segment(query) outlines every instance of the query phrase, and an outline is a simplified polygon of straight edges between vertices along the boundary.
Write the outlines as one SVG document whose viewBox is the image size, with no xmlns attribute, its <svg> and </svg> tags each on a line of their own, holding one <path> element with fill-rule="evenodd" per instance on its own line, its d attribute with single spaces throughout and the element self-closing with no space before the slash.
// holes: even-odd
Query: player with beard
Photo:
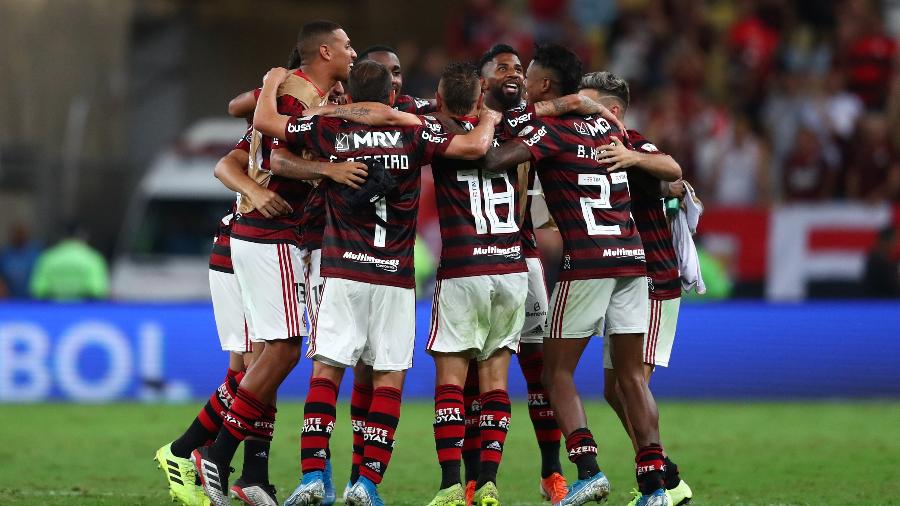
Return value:
<svg viewBox="0 0 900 506">
<path fill-rule="evenodd" d="M 270 164 L 270 154 L 278 145 L 273 140 L 254 132 L 251 144 L 248 175 L 254 180 L 279 194 L 290 206 L 290 213 L 269 218 L 242 198 L 238 202 L 238 217 L 232 222 L 231 241 L 232 261 L 241 291 L 245 312 L 255 340 L 267 342 L 253 368 L 248 370 L 237 389 L 221 429 L 212 446 L 195 449 L 191 456 L 206 493 L 215 506 L 229 505 L 228 490 L 229 465 L 240 442 L 250 437 L 271 441 L 274 424 L 276 391 L 299 358 L 300 337 L 308 333 L 302 320 L 303 289 L 297 279 L 302 279 L 302 261 L 298 247 L 298 226 L 300 210 L 307 196 L 309 185 L 298 180 L 274 174 Z M 337 81 L 345 80 L 355 55 L 345 32 L 336 24 L 324 20 L 305 24 L 298 38 L 297 51 L 305 63 L 284 82 L 280 82 L 278 106 L 285 112 L 299 114 L 310 105 L 319 105 L 327 99 L 326 93 Z M 277 504 L 272 490 L 268 490 L 267 504 Z"/>
<path fill-rule="evenodd" d="M 604 146 L 600 161 L 613 164 L 613 169 L 627 169 L 632 193 L 632 214 L 644 245 L 647 262 L 649 289 L 649 327 L 643 343 L 644 376 L 648 386 L 655 366 L 668 367 L 676 329 L 681 292 L 677 258 L 663 200 L 675 191 L 683 195 L 684 183 L 680 181 L 681 171 L 679 164 L 636 131 L 629 130 L 628 135 L 633 151 L 618 143 Z M 627 82 L 610 72 L 593 72 L 585 75 L 582 79 L 579 92 L 607 106 L 615 114 L 623 120 L 630 101 L 630 92 Z M 636 450 L 638 446 L 624 408 L 621 389 L 617 388 L 616 374 L 613 369 L 607 339 L 604 343 L 604 396 L 620 419 Z M 665 483 L 675 505 L 685 504 L 692 499 L 692 490 L 679 476 L 677 465 L 666 455 Z"/>
<path fill-rule="evenodd" d="M 545 277 L 532 223 L 530 210 L 535 177 L 529 163 L 518 166 L 518 221 L 520 225 L 523 250 L 528 273 L 528 283 L 525 313 L 518 353 L 518 361 L 527 385 L 529 412 L 541 454 L 541 472 L 540 493 L 553 502 L 561 500 L 568 491 L 559 460 L 560 434 L 554 414 L 541 380 L 543 359 L 542 346 L 547 314 L 547 293 Z M 528 120 L 523 99 L 524 91 L 523 68 L 516 50 L 509 45 L 497 44 L 481 57 L 478 66 L 482 81 L 485 106 L 504 113 L 503 127 L 496 137 L 495 147 L 501 142 L 515 137 Z M 465 389 L 466 433 L 463 455 L 466 466 L 467 498 L 473 497 L 479 469 L 481 443 L 478 429 L 481 406 L 477 373 L 472 366 Z M 586 114 L 600 114 L 611 120 L 615 119 L 611 112 L 593 102 L 586 102 L 575 94 L 536 104 L 535 111 L 538 116 L 555 116 L 571 112 Z"/>
<path fill-rule="evenodd" d="M 559 505 L 569 506 L 604 500 L 609 492 L 609 483 L 597 464 L 597 445 L 587 425 L 586 417 L 574 380 L 574 371 L 591 336 L 602 334 L 605 325 L 617 382 L 622 390 L 627 417 L 631 421 L 638 449 L 635 461 L 640 506 L 671 506 L 671 499 L 664 484 L 665 462 L 659 435 L 656 405 L 644 379 L 642 360 L 643 335 L 647 330 L 648 293 L 643 245 L 631 215 L 628 174 L 621 171 L 609 172 L 610 164 L 597 162 L 602 146 L 623 141 L 624 132 L 597 116 L 565 115 L 557 118 L 531 119 L 513 140 L 489 152 L 485 160 L 487 169 L 497 170 L 531 160 L 542 179 L 548 206 L 562 236 L 564 248 L 559 282 L 555 286 L 549 305 L 553 308 L 544 346 L 544 379 L 561 431 L 565 436 L 569 458 L 578 467 L 578 478 Z M 525 77 L 529 104 L 576 91 L 581 79 L 581 62 L 575 54 L 560 45 L 539 45 Z"/>
<path fill-rule="evenodd" d="M 272 96 L 276 84 L 266 82 L 253 123 L 264 132 L 284 138 L 290 146 L 306 148 L 332 160 L 367 160 L 380 162 L 394 182 L 381 198 L 351 208 L 350 197 L 331 184 L 325 183 L 326 223 L 322 252 L 322 294 L 307 355 L 315 360 L 306 403 L 301 448 L 304 490 L 299 505 L 320 503 L 323 492 L 322 478 L 328 442 L 333 427 L 337 390 L 345 368 L 355 366 L 360 359 L 373 366 L 373 398 L 365 426 L 364 457 L 359 479 L 347 496 L 348 505 L 383 504 L 376 490 L 389 464 L 399 417 L 403 378 L 411 363 L 415 334 L 412 254 L 419 190 L 419 169 L 437 157 L 479 158 L 487 151 L 498 115 L 490 111 L 483 112 L 482 123 L 467 135 L 445 134 L 441 125 L 427 116 L 411 116 L 415 121 L 404 127 L 372 127 L 332 118 L 315 117 L 291 118 L 276 113 Z M 348 82 L 349 97 L 388 104 L 393 93 L 388 70 L 376 61 L 364 61 L 354 66 Z M 277 78 L 285 70 L 273 69 L 268 78 Z"/>
</svg>

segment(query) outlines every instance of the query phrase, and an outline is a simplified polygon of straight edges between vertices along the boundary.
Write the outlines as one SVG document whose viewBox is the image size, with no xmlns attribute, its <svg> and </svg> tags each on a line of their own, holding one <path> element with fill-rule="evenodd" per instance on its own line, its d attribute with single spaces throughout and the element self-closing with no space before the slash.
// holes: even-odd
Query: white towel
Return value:
<svg viewBox="0 0 900 506">
<path fill-rule="evenodd" d="M 689 291 L 693 288 L 697 294 L 704 294 L 706 290 L 701 271 L 697 251 L 692 236 L 696 231 L 703 208 L 702 202 L 698 199 L 694 189 L 685 181 L 686 194 L 682 202 L 680 211 L 671 224 L 674 246 L 678 260 L 682 287 L 683 291 Z"/>
</svg>

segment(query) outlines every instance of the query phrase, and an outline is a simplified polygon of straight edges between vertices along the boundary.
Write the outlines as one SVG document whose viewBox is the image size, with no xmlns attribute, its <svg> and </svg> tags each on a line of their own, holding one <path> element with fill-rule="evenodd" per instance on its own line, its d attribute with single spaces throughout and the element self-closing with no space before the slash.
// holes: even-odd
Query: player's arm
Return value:
<svg viewBox="0 0 900 506">
<path fill-rule="evenodd" d="M 480 113 L 478 125 L 472 130 L 464 135 L 455 135 L 451 140 L 443 156 L 449 158 L 453 158 L 471 160 L 476 160 L 482 158 L 489 150 L 492 144 L 494 133 L 494 129 L 502 117 L 498 112 L 485 108 Z"/>
<path fill-rule="evenodd" d="M 597 160 L 602 163 L 612 164 L 606 171 L 611 172 L 634 167 L 644 171 L 656 178 L 665 181 L 675 181 L 682 177 L 682 171 L 680 166 L 671 156 L 660 153 L 646 153 L 639 150 L 628 149 L 621 141 L 614 141 L 609 144 L 601 146 Z"/>
<path fill-rule="evenodd" d="M 533 159 L 532 154 L 523 143 L 514 139 L 504 143 L 498 147 L 489 150 L 485 156 L 482 162 L 484 168 L 490 171 L 497 171 L 506 170 Z"/>
<path fill-rule="evenodd" d="M 286 140 L 286 128 L 291 117 L 279 113 L 277 107 L 277 92 L 279 85 L 290 75 L 286 69 L 279 67 L 271 69 L 265 76 L 262 89 L 259 95 L 254 114 L 253 121 L 254 128 L 265 135 L 282 140 Z"/>
<path fill-rule="evenodd" d="M 603 105 L 593 100 L 586 96 L 578 94 L 573 94 L 546 101 L 539 102 L 534 104 L 535 109 L 537 116 L 559 116 L 567 114 L 592 115 L 599 115 L 624 132 L 625 128 L 621 121 L 607 108 Z"/>
<path fill-rule="evenodd" d="M 252 120 L 257 102 L 254 91 L 252 90 L 240 94 L 231 99 L 228 105 L 228 114 L 233 117 L 240 118 L 245 118 L 249 120 Z"/>
<path fill-rule="evenodd" d="M 319 161 L 307 160 L 286 149 L 274 149 L 270 156 L 270 168 L 273 174 L 293 179 L 306 180 L 314 180 L 326 178 L 358 190 L 365 181 L 367 174 L 367 166 L 359 162 L 346 162 L 334 163 Z"/>
<path fill-rule="evenodd" d="M 270 218 L 291 213 L 293 208 L 277 193 L 261 186 L 246 174 L 249 157 L 248 152 L 240 149 L 234 149 L 218 161 L 214 169 L 214 175 L 230 190 L 241 193 L 249 199 L 254 208 L 258 209 L 266 218 Z"/>
<path fill-rule="evenodd" d="M 307 109 L 304 113 L 309 116 L 314 115 L 337 118 L 374 126 L 417 126 L 423 123 L 417 115 L 396 110 L 389 106 L 378 102 L 361 102 L 342 105 L 326 105 Z"/>
</svg>

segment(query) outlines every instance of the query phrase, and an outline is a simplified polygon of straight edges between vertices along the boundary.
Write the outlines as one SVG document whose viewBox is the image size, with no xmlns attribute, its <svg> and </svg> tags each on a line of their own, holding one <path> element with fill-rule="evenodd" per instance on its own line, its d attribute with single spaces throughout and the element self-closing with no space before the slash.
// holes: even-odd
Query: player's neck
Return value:
<svg viewBox="0 0 900 506">
<path fill-rule="evenodd" d="M 318 87 L 322 92 L 327 93 L 336 84 L 337 80 L 332 75 L 332 74 L 326 65 L 313 63 L 308 65 L 301 65 L 300 70 L 308 77 L 310 81 Z"/>
<path fill-rule="evenodd" d="M 473 108 L 467 113 L 463 115 L 456 114 L 447 112 L 447 115 L 454 120 L 463 121 L 474 123 L 478 121 L 478 108 Z"/>
</svg>

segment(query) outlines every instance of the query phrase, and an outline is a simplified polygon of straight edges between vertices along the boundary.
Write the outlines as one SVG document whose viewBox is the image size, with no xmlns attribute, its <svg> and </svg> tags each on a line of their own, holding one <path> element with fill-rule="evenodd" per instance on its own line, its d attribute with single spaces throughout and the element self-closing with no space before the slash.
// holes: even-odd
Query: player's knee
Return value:
<svg viewBox="0 0 900 506">
<path fill-rule="evenodd" d="M 604 385 L 604 397 L 608 404 L 612 407 L 616 407 L 619 403 L 619 399 L 616 387 L 616 382 L 612 381 L 613 382 L 607 381 Z"/>
</svg>

